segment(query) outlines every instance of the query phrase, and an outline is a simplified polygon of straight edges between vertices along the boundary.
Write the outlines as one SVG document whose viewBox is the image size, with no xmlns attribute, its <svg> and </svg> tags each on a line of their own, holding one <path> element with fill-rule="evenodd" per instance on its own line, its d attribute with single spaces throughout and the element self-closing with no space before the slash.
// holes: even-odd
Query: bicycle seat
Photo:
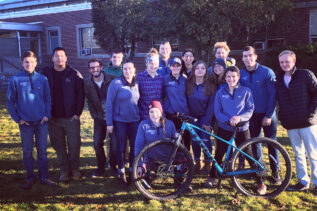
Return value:
<svg viewBox="0 0 317 211">
<path fill-rule="evenodd" d="M 198 121 L 198 119 L 193 117 L 189 115 L 184 114 L 179 112 L 175 112 L 177 113 L 174 113 L 174 116 L 180 120 L 184 122 L 194 122 Z"/>
</svg>

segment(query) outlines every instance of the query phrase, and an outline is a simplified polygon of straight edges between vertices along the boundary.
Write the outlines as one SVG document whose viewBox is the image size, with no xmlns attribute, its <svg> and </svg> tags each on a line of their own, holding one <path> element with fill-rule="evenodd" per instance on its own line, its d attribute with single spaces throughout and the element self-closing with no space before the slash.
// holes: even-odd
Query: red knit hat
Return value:
<svg viewBox="0 0 317 211">
<path fill-rule="evenodd" d="M 163 114 L 163 111 L 162 106 L 160 102 L 161 101 L 156 100 L 152 100 L 154 101 L 150 101 L 152 102 L 150 103 L 148 109 L 149 107 L 149 111 L 151 108 L 155 108 L 159 109 L 162 114 Z"/>
</svg>

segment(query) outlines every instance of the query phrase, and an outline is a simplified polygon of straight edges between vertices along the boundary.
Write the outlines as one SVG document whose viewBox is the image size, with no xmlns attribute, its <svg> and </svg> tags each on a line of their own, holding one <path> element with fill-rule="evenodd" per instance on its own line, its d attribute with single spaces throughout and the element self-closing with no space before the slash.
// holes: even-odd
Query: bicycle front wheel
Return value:
<svg viewBox="0 0 317 211">
<path fill-rule="evenodd" d="M 138 190 L 146 197 L 150 199 L 160 200 L 161 201 L 175 198 L 179 196 L 182 192 L 188 188 L 193 177 L 193 160 L 188 150 L 181 144 L 177 149 L 176 153 L 172 158 L 175 142 L 158 140 L 146 146 L 135 158 L 133 168 L 133 175 L 134 183 Z M 138 167 L 142 167 L 143 171 L 141 175 L 138 174 Z M 169 165 L 169 161 L 172 161 L 170 167 Z"/>
<path fill-rule="evenodd" d="M 246 152 L 251 149 L 252 153 L 251 157 L 260 162 L 264 169 L 261 169 L 260 166 L 251 160 L 246 158 L 240 152 L 236 150 L 233 155 L 231 165 L 232 171 L 238 171 L 245 170 L 245 172 L 252 170 L 259 170 L 255 173 L 249 174 L 243 174 L 231 177 L 236 188 L 242 193 L 248 196 L 253 196 L 266 197 L 268 198 L 276 196 L 286 189 L 291 179 L 291 161 L 287 152 L 283 146 L 276 141 L 268 138 L 262 138 L 254 138 L 240 146 L 240 150 Z M 258 189 L 261 183 L 265 183 L 266 190 L 261 193 Z"/>
</svg>

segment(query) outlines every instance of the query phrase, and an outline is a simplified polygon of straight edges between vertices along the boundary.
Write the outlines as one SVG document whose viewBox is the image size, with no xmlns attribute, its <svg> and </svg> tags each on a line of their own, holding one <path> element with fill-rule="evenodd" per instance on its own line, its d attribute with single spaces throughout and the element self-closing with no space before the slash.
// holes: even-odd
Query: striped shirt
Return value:
<svg viewBox="0 0 317 211">
<path fill-rule="evenodd" d="M 154 100 L 159 100 L 161 103 L 162 99 L 163 81 L 163 77 L 160 75 L 156 73 L 155 77 L 151 77 L 145 69 L 145 71 L 137 74 L 137 79 L 139 86 L 140 97 L 139 101 L 140 115 L 142 120 L 149 118 L 148 113 L 148 107 L 151 101 Z"/>
</svg>

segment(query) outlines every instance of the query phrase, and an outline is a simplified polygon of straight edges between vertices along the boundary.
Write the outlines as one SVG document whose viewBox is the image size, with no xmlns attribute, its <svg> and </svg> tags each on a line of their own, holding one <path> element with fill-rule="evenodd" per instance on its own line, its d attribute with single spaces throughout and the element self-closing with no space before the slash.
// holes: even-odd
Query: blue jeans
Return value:
<svg viewBox="0 0 317 211">
<path fill-rule="evenodd" d="M 204 142 L 204 143 L 207 147 L 211 154 L 212 152 L 212 144 L 210 139 L 210 135 L 199 130 L 195 129 L 195 131 L 198 135 Z M 197 161 L 197 160 L 201 160 L 201 149 L 198 142 L 196 141 L 192 141 L 192 148 L 194 156 L 194 160 Z M 202 126 L 201 119 L 198 119 L 198 121 L 193 123 L 193 125 L 194 125 L 201 128 Z M 206 162 L 207 156 L 204 152 L 204 158 Z"/>
<path fill-rule="evenodd" d="M 106 164 L 106 157 L 104 147 L 104 141 L 106 137 L 107 128 L 106 121 L 107 120 L 98 119 L 94 119 L 94 132 L 93 136 L 94 148 L 96 156 L 97 164 L 97 171 L 103 172 L 105 170 Z"/>
<path fill-rule="evenodd" d="M 261 136 L 261 130 L 263 127 L 264 135 L 264 136 L 270 138 L 274 140 L 278 140 L 276 139 L 277 129 L 277 120 L 276 113 L 274 112 L 271 118 L 272 118 L 271 125 L 267 126 L 262 126 L 262 120 L 265 116 L 265 113 L 254 113 L 251 118 L 250 121 L 249 127 L 251 138 L 257 137 Z M 269 146 L 268 145 L 268 150 L 270 155 L 271 155 L 275 158 L 273 159 L 269 159 L 272 172 L 276 172 L 280 169 L 279 164 L 279 155 L 278 151 L 273 148 Z M 262 149 L 261 144 L 259 144 L 252 150 L 255 152 L 253 152 L 256 156 L 257 160 L 262 160 Z M 277 162 L 273 161 L 276 160 Z"/>
<path fill-rule="evenodd" d="M 135 141 L 138 128 L 139 122 L 128 122 L 130 123 L 120 122 L 114 121 L 114 128 L 116 136 L 117 142 L 116 150 L 117 150 L 116 156 L 118 167 L 119 169 L 123 169 L 125 165 L 125 158 L 124 160 L 125 151 L 127 143 L 127 138 L 129 138 L 130 145 L 129 160 L 129 167 L 131 168 L 133 164 L 134 157 Z"/>
<path fill-rule="evenodd" d="M 37 152 L 37 164 L 40 180 L 44 180 L 48 179 L 48 169 L 47 148 L 48 126 L 46 121 L 42 124 L 39 122 L 29 122 L 30 125 L 22 124 L 24 125 L 19 125 L 20 131 L 21 141 L 23 153 L 23 160 L 24 166 L 26 170 L 27 176 L 27 180 L 31 181 L 35 179 L 33 162 L 34 164 L 34 159 L 32 153 L 33 153 L 34 135 L 35 137 L 35 144 Z"/>
</svg>

